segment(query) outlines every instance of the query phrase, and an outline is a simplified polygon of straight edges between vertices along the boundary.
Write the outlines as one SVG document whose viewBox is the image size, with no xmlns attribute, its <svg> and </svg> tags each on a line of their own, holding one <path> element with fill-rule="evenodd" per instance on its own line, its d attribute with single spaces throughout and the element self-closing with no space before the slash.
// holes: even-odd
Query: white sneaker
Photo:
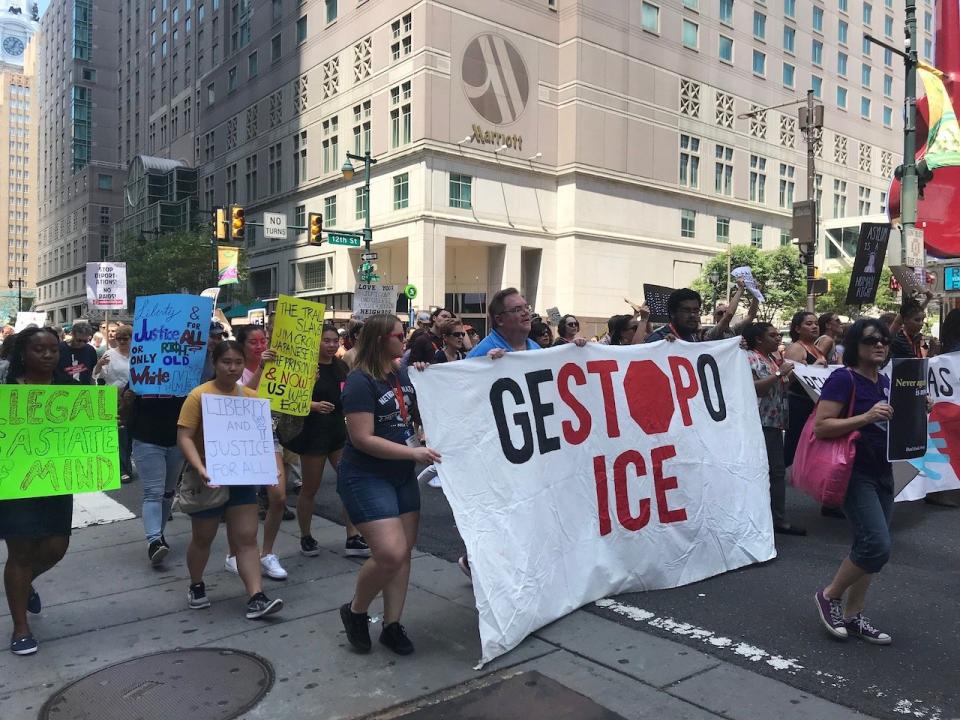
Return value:
<svg viewBox="0 0 960 720">
<path fill-rule="evenodd" d="M 260 561 L 262 569 L 262 573 L 268 577 L 275 580 L 283 580 L 287 579 L 288 575 L 287 571 L 281 566 L 278 557 L 274 554 L 269 554 L 262 557 Z"/>
<path fill-rule="evenodd" d="M 225 560 L 224 565 L 225 570 L 239 576 L 236 557 L 232 555 L 228 555 Z"/>
<path fill-rule="evenodd" d="M 422 483 L 426 483 L 431 487 L 437 488 L 441 486 L 436 465 L 431 464 L 421 471 L 417 477 L 418 481 Z"/>
</svg>

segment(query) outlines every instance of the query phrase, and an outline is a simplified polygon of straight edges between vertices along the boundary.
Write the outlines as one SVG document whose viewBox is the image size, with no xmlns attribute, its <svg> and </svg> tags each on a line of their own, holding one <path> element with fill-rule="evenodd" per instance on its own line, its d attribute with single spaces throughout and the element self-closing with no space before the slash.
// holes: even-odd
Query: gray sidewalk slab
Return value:
<svg viewBox="0 0 960 720">
<path fill-rule="evenodd" d="M 313 531 L 323 551 L 317 558 L 301 557 L 294 523 L 285 523 L 275 547 L 291 577 L 285 584 L 265 580 L 265 591 L 286 601 L 283 612 L 263 622 L 248 621 L 242 616 L 245 594 L 240 579 L 224 571 L 225 531 L 216 540 L 205 578 L 213 607 L 199 612 L 186 609 L 187 574 L 183 558 L 190 525 L 179 516 L 166 533 L 174 549 L 163 570 L 149 568 L 139 519 L 76 531 L 66 560 L 37 583 L 45 602 L 44 614 L 32 622 L 42 649 L 28 659 L 0 653 L 0 719 L 35 720 L 44 701 L 60 687 L 102 667 L 157 651 L 194 647 L 221 647 L 256 652 L 275 666 L 276 682 L 264 699 L 243 717 L 247 720 L 284 720 L 307 717 L 329 720 L 395 716 L 476 683 L 491 682 L 507 674 L 536 670 L 626 718 L 672 718 L 702 720 L 710 717 L 844 720 L 866 717 L 676 643 L 579 611 L 535 633 L 518 648 L 477 672 L 473 668 L 481 652 L 471 586 L 456 565 L 430 555 L 415 554 L 404 621 L 418 651 L 410 657 L 398 657 L 375 642 L 381 625 L 373 624 L 374 651 L 362 656 L 349 649 L 336 608 L 351 596 L 359 562 L 342 558 L 344 528 L 316 518 Z M 0 625 L 9 628 L 5 599 L 0 597 Z"/>
</svg>

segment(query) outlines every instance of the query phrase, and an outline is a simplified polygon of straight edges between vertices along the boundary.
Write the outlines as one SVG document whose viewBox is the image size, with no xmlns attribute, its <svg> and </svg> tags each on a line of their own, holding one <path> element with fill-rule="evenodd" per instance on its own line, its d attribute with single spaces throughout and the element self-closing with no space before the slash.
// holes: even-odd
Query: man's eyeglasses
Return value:
<svg viewBox="0 0 960 720">
<path fill-rule="evenodd" d="M 464 337 L 466 333 L 464 332 L 450 332 L 445 334 L 448 336 L 452 336 L 460 338 Z"/>
<path fill-rule="evenodd" d="M 523 305 L 512 308 L 503 310 L 504 313 L 519 314 L 525 313 L 528 314 L 530 313 L 532 309 L 530 305 Z"/>
</svg>

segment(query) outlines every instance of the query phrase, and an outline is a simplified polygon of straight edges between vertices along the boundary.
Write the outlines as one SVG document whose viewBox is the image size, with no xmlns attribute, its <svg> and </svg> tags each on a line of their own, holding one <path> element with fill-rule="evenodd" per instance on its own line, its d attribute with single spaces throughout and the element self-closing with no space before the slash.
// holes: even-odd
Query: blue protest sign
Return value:
<svg viewBox="0 0 960 720">
<path fill-rule="evenodd" d="M 137 297 L 130 358 L 131 389 L 138 395 L 163 395 L 186 396 L 200 381 L 206 355 L 206 345 L 213 305 L 210 298 L 181 294 Z"/>
</svg>

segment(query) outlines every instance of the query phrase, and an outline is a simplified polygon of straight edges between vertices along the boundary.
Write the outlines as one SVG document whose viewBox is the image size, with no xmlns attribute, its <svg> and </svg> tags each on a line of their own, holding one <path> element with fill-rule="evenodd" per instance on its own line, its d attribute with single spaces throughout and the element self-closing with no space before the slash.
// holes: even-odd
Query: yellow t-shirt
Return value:
<svg viewBox="0 0 960 720">
<path fill-rule="evenodd" d="M 254 398 L 258 397 L 258 392 L 238 384 L 233 392 L 221 392 L 216 386 L 214 381 L 209 381 L 193 389 L 189 394 L 183 404 L 178 420 L 178 427 L 188 428 L 193 431 L 193 438 L 201 459 L 205 460 L 202 414 L 202 404 L 201 395 L 208 394 L 231 396 L 244 396 Z"/>
</svg>

